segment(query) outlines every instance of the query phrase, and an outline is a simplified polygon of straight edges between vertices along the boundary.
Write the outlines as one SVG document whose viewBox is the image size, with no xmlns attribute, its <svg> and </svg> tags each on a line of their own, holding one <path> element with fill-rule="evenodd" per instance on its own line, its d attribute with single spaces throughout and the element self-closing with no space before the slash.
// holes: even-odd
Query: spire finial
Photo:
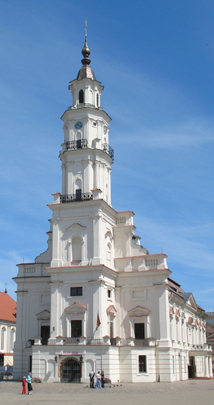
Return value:
<svg viewBox="0 0 214 405">
<path fill-rule="evenodd" d="M 85 39 L 87 39 L 87 19 L 86 17 L 85 24 Z"/>
<path fill-rule="evenodd" d="M 90 50 L 87 43 L 87 19 L 86 17 L 85 24 L 85 39 L 84 46 L 82 50 L 83 59 L 81 60 L 82 64 L 83 65 L 79 71 L 77 76 L 77 80 L 81 80 L 84 78 L 89 78 L 96 81 L 94 73 L 90 66 L 91 60 L 89 59 L 90 51 Z"/>
<path fill-rule="evenodd" d="M 91 61 L 89 58 L 90 52 L 90 50 L 87 43 L 87 18 L 85 21 L 85 41 L 84 46 L 82 50 L 83 59 L 81 61 L 83 65 L 89 65 Z"/>
</svg>

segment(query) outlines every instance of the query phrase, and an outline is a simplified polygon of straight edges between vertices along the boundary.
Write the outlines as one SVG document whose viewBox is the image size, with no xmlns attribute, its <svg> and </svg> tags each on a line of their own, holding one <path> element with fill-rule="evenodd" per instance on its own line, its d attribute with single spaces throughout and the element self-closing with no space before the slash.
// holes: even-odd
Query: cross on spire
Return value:
<svg viewBox="0 0 214 405">
<path fill-rule="evenodd" d="M 87 19 L 86 17 L 85 24 L 85 38 L 87 38 Z"/>
</svg>

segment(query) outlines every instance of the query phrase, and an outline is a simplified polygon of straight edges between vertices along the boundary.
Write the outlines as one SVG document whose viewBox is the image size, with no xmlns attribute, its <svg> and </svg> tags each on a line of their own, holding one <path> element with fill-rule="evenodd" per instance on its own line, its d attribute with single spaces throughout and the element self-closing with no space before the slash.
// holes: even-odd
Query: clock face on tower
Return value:
<svg viewBox="0 0 214 405">
<path fill-rule="evenodd" d="M 79 121 L 75 123 L 75 129 L 81 129 L 83 125 L 81 121 Z"/>
</svg>

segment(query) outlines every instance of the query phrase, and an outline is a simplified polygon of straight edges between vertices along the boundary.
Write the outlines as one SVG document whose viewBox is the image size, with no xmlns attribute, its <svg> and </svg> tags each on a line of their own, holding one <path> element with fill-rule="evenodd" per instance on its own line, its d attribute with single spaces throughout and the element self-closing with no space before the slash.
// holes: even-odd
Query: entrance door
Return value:
<svg viewBox="0 0 214 405">
<path fill-rule="evenodd" d="M 188 374 L 188 378 L 195 378 L 196 376 L 196 371 L 195 360 L 194 356 L 190 357 L 189 359 Z"/>
<path fill-rule="evenodd" d="M 61 382 L 66 383 L 78 383 L 80 382 L 81 374 L 81 370 L 80 363 L 73 359 L 70 359 L 62 363 L 61 374 Z"/>
<path fill-rule="evenodd" d="M 81 201 L 81 189 L 77 189 L 76 192 L 76 199 L 77 201 Z"/>
<path fill-rule="evenodd" d="M 77 149 L 83 148 L 82 147 L 82 143 L 80 138 L 78 141 L 77 139 Z"/>
</svg>

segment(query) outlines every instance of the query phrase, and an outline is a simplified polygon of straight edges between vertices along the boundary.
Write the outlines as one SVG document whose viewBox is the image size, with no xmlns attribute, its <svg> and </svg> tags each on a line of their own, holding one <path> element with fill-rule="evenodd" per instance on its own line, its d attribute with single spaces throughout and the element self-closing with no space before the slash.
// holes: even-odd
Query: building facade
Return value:
<svg viewBox="0 0 214 405">
<path fill-rule="evenodd" d="M 206 334 L 207 342 L 212 348 L 212 370 L 214 374 L 214 312 L 206 312 L 205 316 L 206 322 Z"/>
<path fill-rule="evenodd" d="M 114 382 L 118 380 L 131 382 L 184 380 L 191 376 L 212 376 L 211 352 L 206 343 L 204 312 L 196 303 L 192 294 L 186 294 L 177 283 L 171 279 L 166 254 L 150 254 L 140 243 L 140 237 L 136 235 L 132 211 L 116 212 L 111 205 L 111 175 L 114 152 L 109 145 L 109 124 L 111 120 L 107 113 L 101 108 L 101 95 L 103 88 L 90 66 L 89 51 L 86 35 L 83 50 L 82 66 L 75 80 L 71 81 L 69 86 L 74 103 L 62 115 L 64 138 L 59 156 L 62 163 L 62 193 L 53 193 L 53 203 L 48 205 L 52 213 L 48 235 L 48 249 L 36 258 L 34 263 L 20 264 L 17 277 L 17 339 L 15 345 L 15 357 L 14 378 L 19 378 L 28 370 L 32 371 L 33 376 L 49 382 L 58 381 L 67 382 L 88 381 L 90 370 L 104 370 L 106 376 Z"/>
<path fill-rule="evenodd" d="M 1 371 L 5 371 L 7 367 L 9 367 L 13 366 L 13 355 L 14 343 L 16 339 L 16 302 L 8 295 L 6 291 L 4 292 L 0 292 L 0 367 L 4 367 L 4 370 Z"/>
</svg>

